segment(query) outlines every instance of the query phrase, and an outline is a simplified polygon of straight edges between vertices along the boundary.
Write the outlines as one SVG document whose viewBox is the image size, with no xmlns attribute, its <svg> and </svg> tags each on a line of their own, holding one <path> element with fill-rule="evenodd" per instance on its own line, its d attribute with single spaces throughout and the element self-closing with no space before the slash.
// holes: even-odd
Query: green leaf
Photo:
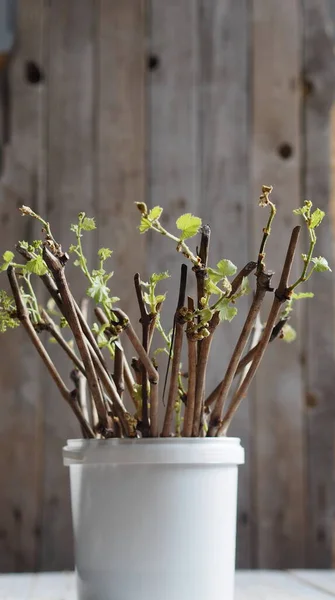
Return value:
<svg viewBox="0 0 335 600">
<path fill-rule="evenodd" d="M 207 279 L 205 279 L 205 291 L 209 294 L 222 295 L 222 290 L 209 278 Z"/>
<path fill-rule="evenodd" d="M 298 215 L 302 215 L 306 220 L 309 215 L 310 211 L 312 207 L 312 202 L 307 200 L 304 203 L 303 207 L 298 208 L 293 210 L 293 214 Z"/>
<path fill-rule="evenodd" d="M 243 277 L 241 288 L 240 293 L 241 291 L 241 295 L 248 295 L 250 292 L 251 294 L 251 288 L 250 283 L 248 277 Z"/>
<path fill-rule="evenodd" d="M 33 248 L 36 250 L 42 250 L 42 240 L 34 240 L 32 243 Z"/>
<path fill-rule="evenodd" d="M 312 229 L 314 229 L 319 226 L 323 219 L 326 213 L 318 208 L 311 214 L 309 226 Z"/>
<path fill-rule="evenodd" d="M 214 311 L 208 308 L 206 308 L 199 311 L 200 320 L 202 323 L 206 323 L 210 321 L 213 315 Z"/>
<path fill-rule="evenodd" d="M 109 305 L 111 305 L 120 301 L 120 298 L 116 296 L 111 296 L 113 297 L 109 297 L 108 302 Z"/>
<path fill-rule="evenodd" d="M 79 234 L 79 226 L 76 224 L 71 224 L 70 229 L 73 232 L 77 235 Z"/>
<path fill-rule="evenodd" d="M 41 276 L 45 275 L 48 271 L 47 267 L 44 261 L 43 260 L 42 256 L 37 256 L 37 257 L 30 260 L 26 263 L 25 268 L 27 272 L 35 274 L 39 276 Z"/>
<path fill-rule="evenodd" d="M 28 249 L 29 245 L 27 241 L 20 241 L 19 240 L 18 245 L 25 249 Z"/>
<path fill-rule="evenodd" d="M 282 331 L 282 338 L 285 342 L 290 343 L 291 343 L 296 339 L 297 335 L 297 334 L 293 327 L 286 323 L 283 328 Z"/>
<path fill-rule="evenodd" d="M 291 296 L 292 299 L 297 300 L 307 298 L 312 298 L 314 297 L 314 293 L 310 292 L 305 292 L 297 293 L 293 292 Z"/>
<path fill-rule="evenodd" d="M 155 296 L 155 303 L 157 307 L 157 304 L 161 304 L 166 298 L 166 294 L 160 294 L 162 295 Z"/>
<path fill-rule="evenodd" d="M 140 226 L 139 224 L 139 229 L 140 233 L 144 233 L 145 232 L 151 228 L 151 224 L 149 220 L 146 217 L 142 216 L 141 219 Z"/>
<path fill-rule="evenodd" d="M 100 248 L 98 251 L 98 255 L 101 261 L 105 261 L 107 259 L 112 256 L 113 251 L 108 248 Z"/>
<path fill-rule="evenodd" d="M 308 211 L 309 210 L 306 206 L 296 209 L 293 210 L 293 214 L 298 215 L 305 215 Z"/>
<path fill-rule="evenodd" d="M 238 312 L 236 307 L 229 304 L 229 300 L 227 299 L 220 304 L 220 309 L 219 314 L 221 322 L 222 321 L 227 320 L 230 322 L 236 316 L 237 312 Z"/>
<path fill-rule="evenodd" d="M 91 286 L 87 290 L 87 295 L 95 300 L 96 302 L 101 303 L 108 301 L 109 297 L 109 289 L 102 280 L 101 277 L 94 277 Z"/>
<path fill-rule="evenodd" d="M 235 274 L 237 270 L 237 268 L 230 260 L 226 259 L 223 259 L 217 263 L 217 268 L 219 272 L 220 272 L 222 277 L 225 276 L 230 276 Z"/>
<path fill-rule="evenodd" d="M 149 294 L 145 292 L 143 294 L 143 298 L 144 302 L 150 306 L 151 306 L 151 298 Z"/>
<path fill-rule="evenodd" d="M 156 274 L 157 273 L 153 273 L 150 278 L 150 283 L 156 283 L 162 280 L 166 279 L 170 277 L 170 275 L 168 271 L 167 271 Z"/>
<path fill-rule="evenodd" d="M 209 267 L 207 269 L 208 276 L 212 283 L 213 282 L 215 284 L 219 282 L 222 278 L 222 277 L 221 273 Z"/>
<path fill-rule="evenodd" d="M 65 317 L 62 316 L 60 319 L 60 328 L 64 329 L 65 328 L 69 327 L 69 325 Z"/>
<path fill-rule="evenodd" d="M 73 244 L 71 244 L 69 248 L 69 252 L 71 253 L 76 251 L 78 248 L 79 247 Z"/>
<path fill-rule="evenodd" d="M 314 264 L 315 265 L 314 270 L 317 272 L 331 271 L 331 270 L 326 259 L 325 258 L 320 256 L 321 257 L 315 258 L 317 257 L 312 258 L 312 261 Z"/>
<path fill-rule="evenodd" d="M 15 317 L 16 310 L 15 303 L 13 297 L 8 295 L 6 291 L 2 290 L 0 292 L 0 333 L 3 333 L 7 331 L 7 329 L 12 329 L 17 327 L 20 325 L 20 321 Z"/>
<path fill-rule="evenodd" d="M 13 259 L 14 257 L 14 253 L 10 251 L 5 251 L 3 255 L 3 259 L 6 263 L 10 263 Z"/>
<path fill-rule="evenodd" d="M 159 206 L 155 206 L 149 211 L 148 218 L 151 222 L 152 221 L 159 219 L 164 209 Z"/>
<path fill-rule="evenodd" d="M 183 240 L 190 238 L 194 236 L 198 233 L 199 228 L 201 227 L 202 221 L 199 217 L 194 216 L 190 213 L 186 213 L 178 218 L 176 222 L 177 228 L 182 231 L 180 239 Z"/>
<path fill-rule="evenodd" d="M 81 227 L 84 231 L 88 231 L 95 230 L 96 228 L 95 220 L 94 218 L 84 217 L 84 218 L 81 222 Z"/>
</svg>

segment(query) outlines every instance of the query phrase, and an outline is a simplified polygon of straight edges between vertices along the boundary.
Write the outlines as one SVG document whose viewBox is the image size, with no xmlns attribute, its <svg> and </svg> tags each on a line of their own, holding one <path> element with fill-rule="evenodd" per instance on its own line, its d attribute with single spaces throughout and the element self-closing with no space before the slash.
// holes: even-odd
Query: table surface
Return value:
<svg viewBox="0 0 335 600">
<path fill-rule="evenodd" d="M 328 600 L 335 597 L 335 571 L 239 571 L 236 575 L 236 589 L 235 600 Z M 76 600 L 74 573 L 40 573 L 38 574 L 9 574 L 0 575 L 0 600 Z"/>
</svg>

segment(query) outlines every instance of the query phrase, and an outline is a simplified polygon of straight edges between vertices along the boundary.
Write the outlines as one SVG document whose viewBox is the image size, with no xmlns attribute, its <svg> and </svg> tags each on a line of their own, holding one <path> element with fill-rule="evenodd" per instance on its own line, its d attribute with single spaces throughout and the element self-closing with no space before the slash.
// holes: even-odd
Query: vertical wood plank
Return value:
<svg viewBox="0 0 335 600">
<path fill-rule="evenodd" d="M 78 213 L 83 210 L 89 215 L 93 215 L 93 142 L 94 138 L 93 123 L 93 103 L 94 81 L 93 77 L 95 4 L 92 0 L 75 0 L 69 3 L 65 0 L 50 0 L 48 12 L 48 101 L 46 149 L 47 153 L 47 178 L 48 218 L 53 226 L 55 237 L 61 241 L 64 251 L 74 239 L 69 230 L 70 223 L 76 222 Z M 39 569 L 44 570 L 60 570 L 71 567 L 73 563 L 72 533 L 68 479 L 68 473 L 62 463 L 62 446 L 67 438 L 80 437 L 80 430 L 71 413 L 46 375 L 44 379 L 44 388 L 46 408 L 45 421 L 45 452 L 43 533 Z M 78 300 L 88 285 L 78 268 L 70 267 L 67 271 L 71 284 L 71 288 Z M 62 374 L 70 387 L 69 373 L 71 366 L 68 360 L 64 359 L 59 349 L 50 344 L 50 351 Z M 88 233 L 84 240 L 87 257 L 91 258 L 94 240 L 92 234 Z"/>
<path fill-rule="evenodd" d="M 19 330 L 2 335 L 0 349 L 1 413 L 0 424 L 0 538 L 0 571 L 35 570 L 38 539 L 38 527 L 40 511 L 39 496 L 43 450 L 41 443 L 42 417 L 39 357 L 33 351 L 24 331 Z M 39 201 L 39 191 L 40 175 L 38 167 L 41 141 L 40 133 L 43 97 L 43 84 L 31 85 L 25 76 L 27 61 L 35 61 L 37 65 L 41 65 L 43 50 L 43 0 L 26 0 L 18 3 L 17 41 L 16 52 L 12 60 L 10 74 L 10 94 L 11 138 L 5 154 L 5 161 L 0 190 L 1 255 L 7 248 L 13 250 L 17 240 L 30 238 L 33 234 L 33 225 L 29 219 L 22 219 L 17 210 L 23 203 L 37 208 Z M 5 274 L 2 274 L 1 288 L 7 287 Z"/>
<path fill-rule="evenodd" d="M 121 298 L 122 306 L 135 324 L 139 319 L 133 280 L 135 271 L 143 272 L 145 260 L 145 240 L 136 229 L 139 222 L 139 215 L 134 201 L 145 202 L 145 0 L 124 0 L 120 3 L 115 0 L 101 0 L 99 11 L 98 79 L 95 83 L 98 87 L 97 124 L 98 131 L 97 148 L 97 200 L 96 209 L 99 227 L 98 234 L 98 245 L 110 247 L 114 252 L 111 262 L 115 274 L 110 283 L 113 293 Z"/>
<path fill-rule="evenodd" d="M 200 128 L 199 142 L 201 157 L 201 189 L 198 212 L 212 227 L 211 262 L 213 266 L 223 257 L 231 259 L 240 268 L 250 260 L 247 226 L 247 206 L 249 187 L 248 156 L 248 3 L 244 0 L 237 2 L 233 0 L 214 0 L 209 3 L 203 0 L 200 4 L 199 34 L 200 44 L 200 104 L 199 108 Z M 246 401 L 236 416 L 229 434 L 241 437 L 246 453 L 246 465 L 240 468 L 237 549 L 237 564 L 239 568 L 247 568 L 251 566 L 250 545 L 251 526 L 250 487 L 251 474 L 249 437 L 250 419 L 250 404 Z M 239 305 L 240 312 L 231 324 L 227 323 L 219 327 L 214 340 L 208 377 L 208 391 L 215 387 L 222 376 L 241 329 L 247 303 L 242 301 Z"/>
<path fill-rule="evenodd" d="M 335 414 L 333 373 L 334 369 L 334 286 L 332 273 L 315 274 L 309 287 L 315 294 L 313 304 L 309 304 L 307 317 L 308 333 L 306 372 L 306 395 L 308 410 L 308 484 L 307 493 L 308 503 L 307 554 L 308 566 L 315 568 L 328 568 L 335 565 L 332 561 L 332 550 L 334 546 L 334 504 L 335 500 L 334 485 L 334 418 Z M 329 215 L 335 211 L 330 202 L 334 202 L 334 192 L 331 188 L 330 161 L 331 108 L 334 101 L 334 39 L 327 8 L 328 3 L 323 0 L 304 0 L 304 70 L 306 95 L 304 120 L 305 148 L 304 178 L 305 196 Z M 318 233 L 317 255 L 326 256 L 334 267 L 334 259 L 332 253 L 334 246 L 334 224 L 328 216 L 322 224 L 322 229 Z"/>
<path fill-rule="evenodd" d="M 300 4 L 297 0 L 287 3 L 253 0 L 253 45 L 252 90 L 253 120 L 251 144 L 252 158 L 252 209 L 254 224 L 254 248 L 257 253 L 264 223 L 269 216 L 256 205 L 262 184 L 274 184 L 273 197 L 278 209 L 267 251 L 267 266 L 275 271 L 274 283 L 277 285 L 292 227 L 297 222 L 291 211 L 301 203 L 300 175 L 301 161 L 300 136 L 300 85 L 299 81 L 301 65 L 300 38 L 301 34 L 300 17 Z M 255 515 L 257 530 L 255 553 L 258 568 L 283 568 L 294 565 L 304 565 L 305 508 L 304 467 L 304 419 L 301 358 L 300 353 L 301 343 L 298 339 L 294 344 L 284 346 L 282 341 L 277 341 L 269 348 L 256 381 L 255 425 L 253 432 L 255 443 L 254 454 L 255 476 Z M 300 264 L 298 259 L 291 278 L 297 275 Z M 291 324 L 300 327 L 297 315 Z M 267 316 L 264 310 L 263 319 Z"/>
<path fill-rule="evenodd" d="M 149 118 L 148 130 L 149 140 L 148 178 L 150 183 L 149 198 L 150 206 L 160 205 L 164 210 L 162 222 L 167 229 L 176 232 L 175 221 L 182 213 L 190 212 L 197 215 L 199 190 L 198 137 L 198 4 L 192 0 L 165 2 L 158 0 L 151 0 L 150 33 L 150 43 Z M 172 327 L 174 311 L 176 307 L 181 259 L 172 242 L 155 234 L 150 239 L 148 255 L 148 266 L 150 271 L 160 272 L 168 270 L 174 277 L 163 287 L 169 291 L 164 305 L 163 322 L 167 330 Z M 193 278 L 190 272 L 189 281 Z"/>
</svg>

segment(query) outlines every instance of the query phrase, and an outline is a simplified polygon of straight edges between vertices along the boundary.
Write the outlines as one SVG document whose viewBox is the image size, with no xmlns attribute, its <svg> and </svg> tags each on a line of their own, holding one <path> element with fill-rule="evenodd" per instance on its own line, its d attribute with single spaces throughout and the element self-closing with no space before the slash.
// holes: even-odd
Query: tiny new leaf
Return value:
<svg viewBox="0 0 335 600">
<path fill-rule="evenodd" d="M 30 273 L 37 274 L 35 275 L 41 276 L 45 275 L 48 271 L 47 267 L 44 261 L 43 260 L 42 256 L 36 256 L 38 257 L 32 259 L 27 262 L 25 266 L 25 270 Z"/>
<path fill-rule="evenodd" d="M 143 216 L 142 215 L 140 224 L 138 228 L 141 234 L 145 232 L 151 228 L 151 224 L 149 220 L 145 217 Z"/>
<path fill-rule="evenodd" d="M 109 289 L 106 285 L 101 277 L 94 277 L 92 284 L 87 290 L 87 295 L 94 299 L 96 302 L 100 303 L 108 301 L 109 297 Z"/>
<path fill-rule="evenodd" d="M 179 230 L 181 230 L 181 235 L 180 237 L 181 241 L 190 238 L 194 236 L 198 233 L 199 228 L 201 227 L 202 221 L 200 218 L 195 216 L 190 213 L 186 213 L 178 218 L 176 222 L 176 225 Z"/>
<path fill-rule="evenodd" d="M 319 226 L 323 219 L 326 213 L 318 208 L 311 214 L 309 226 L 312 229 L 314 229 Z"/>
<path fill-rule="evenodd" d="M 85 231 L 89 231 L 97 229 L 96 228 L 95 220 L 94 218 L 84 217 L 80 224 L 81 228 Z"/>
<path fill-rule="evenodd" d="M 219 272 L 220 272 L 222 277 L 225 276 L 230 276 L 235 274 L 237 270 L 237 268 L 230 260 L 226 259 L 221 259 L 217 264 L 217 268 Z"/>
<path fill-rule="evenodd" d="M 290 325 L 286 323 L 283 328 L 282 331 L 282 338 L 285 342 L 290 343 L 291 343 L 296 339 L 297 335 L 297 334 L 293 327 Z"/>
<path fill-rule="evenodd" d="M 168 271 L 164 271 L 166 272 L 157 273 L 159 274 L 153 273 L 150 277 L 150 283 L 156 283 L 170 277 L 170 275 Z"/>
<path fill-rule="evenodd" d="M 222 321 L 227 320 L 230 322 L 236 316 L 237 312 L 238 312 L 236 307 L 230 305 L 228 299 L 224 299 L 221 304 L 220 302 L 219 308 L 219 312 L 220 320 Z"/>
<path fill-rule="evenodd" d="M 159 206 L 155 206 L 150 210 L 148 214 L 148 218 L 150 221 L 154 221 L 160 218 L 161 215 L 163 211 L 163 208 Z"/>
<path fill-rule="evenodd" d="M 3 255 L 3 259 L 6 263 L 10 263 L 13 259 L 14 257 L 14 253 L 10 251 L 5 251 Z"/>
<path fill-rule="evenodd" d="M 98 251 L 98 255 L 101 261 L 103 261 L 107 259 L 112 256 L 113 251 L 108 248 L 100 248 Z"/>
<path fill-rule="evenodd" d="M 293 292 L 291 296 L 292 299 L 295 300 L 303 299 L 308 298 L 312 298 L 314 297 L 314 293 L 310 292 L 303 292 L 297 293 Z"/>
<path fill-rule="evenodd" d="M 325 258 L 320 256 L 321 257 L 315 258 L 317 257 L 312 258 L 312 262 L 314 263 L 314 270 L 317 272 L 331 271 L 331 270 L 326 259 Z"/>
</svg>

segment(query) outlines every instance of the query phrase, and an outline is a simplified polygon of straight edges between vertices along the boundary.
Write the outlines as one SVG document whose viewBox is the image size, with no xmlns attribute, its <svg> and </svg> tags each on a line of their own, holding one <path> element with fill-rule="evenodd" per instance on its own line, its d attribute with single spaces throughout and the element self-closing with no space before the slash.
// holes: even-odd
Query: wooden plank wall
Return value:
<svg viewBox="0 0 335 600">
<path fill-rule="evenodd" d="M 100 232 L 87 237 L 87 251 L 92 262 L 98 247 L 106 244 L 114 249 L 115 284 L 127 310 L 137 318 L 131 302 L 134 272 L 146 268 L 176 272 L 181 259 L 164 239 L 136 235 L 137 214 L 133 206 L 134 200 L 163 205 L 168 228 L 182 211 L 197 213 L 213 227 L 212 263 L 226 256 L 241 266 L 256 254 L 264 218 L 256 203 L 263 183 L 275 185 L 274 197 L 278 205 L 277 231 L 269 243 L 268 264 L 278 271 L 293 222 L 292 211 L 307 196 L 333 216 L 325 223 L 320 251 L 334 264 L 334 169 L 333 50 L 334 37 L 329 25 L 327 0 L 172 0 L 72 0 L 23 0 L 19 1 L 16 48 L 10 67 L 10 131 L 0 183 L 1 250 L 9 248 L 13 240 L 32 234 L 16 212 L 17 204 L 37 205 L 52 221 L 65 247 L 70 242 L 68 224 L 81 209 L 96 217 Z M 334 339 L 334 307 L 332 275 L 314 278 L 315 300 L 301 307 L 294 324 L 300 328 L 299 340 L 287 348 L 281 341 L 273 344 L 263 368 L 230 433 L 241 436 L 248 460 L 240 473 L 237 558 L 239 567 L 293 568 L 334 566 L 334 459 L 335 412 L 333 407 Z M 79 435 L 78 428 L 40 368 L 40 364 L 19 332 L 0 339 L 0 571 L 67 569 L 73 566 L 68 474 L 62 465 L 61 448 L 67 438 Z M 237 334 L 241 316 L 216 339 L 208 386 L 217 384 Z M 175 303 L 175 285 L 170 283 L 167 310 L 172 317 Z M 83 291 L 80 279 L 74 274 L 78 299 Z"/>
</svg>

